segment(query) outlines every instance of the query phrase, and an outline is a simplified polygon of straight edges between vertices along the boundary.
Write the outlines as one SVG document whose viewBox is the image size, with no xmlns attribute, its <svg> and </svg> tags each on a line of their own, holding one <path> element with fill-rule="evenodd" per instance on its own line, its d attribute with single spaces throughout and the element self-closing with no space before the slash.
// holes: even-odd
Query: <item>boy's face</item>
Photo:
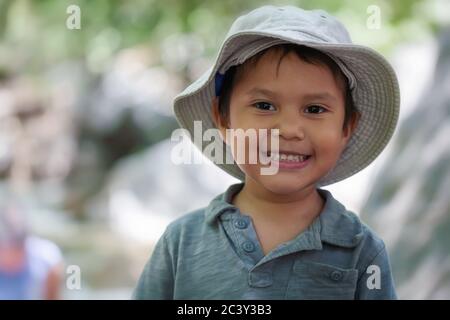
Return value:
<svg viewBox="0 0 450 320">
<path fill-rule="evenodd" d="M 344 93 L 331 72 L 325 65 L 307 63 L 291 52 L 282 59 L 277 74 L 277 69 L 280 53 L 270 49 L 258 62 L 244 73 L 234 85 L 230 100 L 228 124 L 218 125 L 224 137 L 226 128 L 235 129 L 279 129 L 279 143 L 280 157 L 284 153 L 288 155 L 296 153 L 309 156 L 303 164 L 283 165 L 286 161 L 281 161 L 278 172 L 274 175 L 261 175 L 260 167 L 269 167 L 260 163 L 252 164 L 238 164 L 246 176 L 246 180 L 252 179 L 269 191 L 279 194 L 289 194 L 313 186 L 334 167 L 342 152 L 356 125 L 357 119 L 351 119 L 348 126 L 344 129 L 345 104 Z M 257 150 L 250 150 L 247 143 L 245 152 L 264 152 L 258 145 Z M 217 109 L 217 100 L 214 105 Z M 237 155 L 234 149 L 232 154 Z"/>
</svg>

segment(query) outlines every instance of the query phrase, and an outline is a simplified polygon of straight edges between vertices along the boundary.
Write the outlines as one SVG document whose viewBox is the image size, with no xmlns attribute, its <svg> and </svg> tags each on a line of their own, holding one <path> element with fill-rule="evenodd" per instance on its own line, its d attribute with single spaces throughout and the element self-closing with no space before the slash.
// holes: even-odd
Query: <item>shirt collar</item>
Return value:
<svg viewBox="0 0 450 320">
<path fill-rule="evenodd" d="M 318 191 L 326 200 L 324 207 L 319 217 L 321 224 L 320 234 L 322 242 L 325 242 L 334 245 L 351 248 L 357 246 L 363 237 L 363 232 L 362 225 L 358 217 L 353 213 L 347 210 L 344 205 L 334 198 L 328 190 L 322 189 L 318 189 Z"/>
<path fill-rule="evenodd" d="M 316 228 L 308 228 L 316 233 L 315 237 L 320 236 L 320 241 L 333 245 L 350 248 L 357 246 L 363 237 L 362 225 L 357 216 L 347 210 L 339 201 L 334 198 L 330 192 L 324 189 L 318 189 L 319 194 L 325 199 L 325 204 L 323 210 L 313 223 Z M 236 210 L 236 208 L 231 202 L 233 196 L 241 190 L 244 184 L 242 183 L 232 185 L 223 193 L 215 197 L 205 209 L 206 222 L 210 224 L 214 223 L 221 214 L 229 210 Z"/>
<path fill-rule="evenodd" d="M 214 223 L 219 216 L 223 213 L 228 210 L 235 210 L 236 208 L 231 202 L 233 196 L 239 192 L 243 187 L 245 183 L 238 183 L 230 186 L 224 193 L 220 194 L 214 198 L 206 208 L 205 210 L 206 218 L 206 222 L 210 224 Z"/>
</svg>

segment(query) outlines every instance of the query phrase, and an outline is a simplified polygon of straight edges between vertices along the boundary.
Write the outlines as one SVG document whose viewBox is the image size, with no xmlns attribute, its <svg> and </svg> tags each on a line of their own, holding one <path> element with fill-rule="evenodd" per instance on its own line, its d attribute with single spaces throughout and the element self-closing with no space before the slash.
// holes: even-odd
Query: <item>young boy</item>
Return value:
<svg viewBox="0 0 450 320">
<path fill-rule="evenodd" d="M 219 129 L 222 138 L 216 141 L 236 158 L 240 151 L 228 130 L 236 129 L 277 132 L 277 143 L 255 147 L 244 144 L 245 161 L 215 164 L 244 182 L 229 187 L 227 191 L 213 199 L 207 207 L 188 214 L 170 224 L 156 246 L 142 274 L 134 294 L 136 299 L 396 299 L 395 291 L 386 250 L 383 241 L 333 197 L 331 193 L 318 187 L 339 181 L 356 173 L 373 161 L 390 139 L 396 126 L 399 109 L 399 88 L 393 69 L 383 57 L 369 48 L 352 44 L 345 27 L 323 10 L 306 11 L 295 7 L 264 6 L 238 18 L 231 27 L 214 66 L 175 99 L 174 109 L 179 123 L 193 134 L 195 121 L 201 121 L 203 127 Z M 261 169 L 269 166 L 260 160 L 250 163 L 248 155 L 254 152 L 277 166 L 276 174 L 262 174 Z M 204 142 L 202 148 L 211 142 Z"/>
</svg>

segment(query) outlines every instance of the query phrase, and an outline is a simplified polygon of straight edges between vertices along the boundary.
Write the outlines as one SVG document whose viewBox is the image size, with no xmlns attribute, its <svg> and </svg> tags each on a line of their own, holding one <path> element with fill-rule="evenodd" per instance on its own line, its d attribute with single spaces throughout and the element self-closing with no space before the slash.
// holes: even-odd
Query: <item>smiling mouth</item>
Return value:
<svg viewBox="0 0 450 320">
<path fill-rule="evenodd" d="M 280 150 L 280 152 L 274 152 L 268 151 L 266 152 L 266 156 L 270 158 L 272 161 L 285 162 L 303 162 L 307 160 L 311 157 L 311 155 L 305 154 L 296 153 L 292 152 L 288 152 Z"/>
</svg>

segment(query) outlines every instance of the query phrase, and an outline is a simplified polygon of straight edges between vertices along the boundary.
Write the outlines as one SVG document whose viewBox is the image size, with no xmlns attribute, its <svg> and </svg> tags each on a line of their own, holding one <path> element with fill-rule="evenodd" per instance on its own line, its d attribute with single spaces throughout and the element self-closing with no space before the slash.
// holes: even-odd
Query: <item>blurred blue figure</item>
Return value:
<svg viewBox="0 0 450 320">
<path fill-rule="evenodd" d="M 58 299 L 62 274 L 62 256 L 58 247 L 53 243 L 47 240 L 36 237 L 29 234 L 28 227 L 24 212 L 16 202 L 9 201 L 5 204 L 0 204 L 0 300 L 11 299 L 21 300 L 28 299 Z"/>
</svg>

